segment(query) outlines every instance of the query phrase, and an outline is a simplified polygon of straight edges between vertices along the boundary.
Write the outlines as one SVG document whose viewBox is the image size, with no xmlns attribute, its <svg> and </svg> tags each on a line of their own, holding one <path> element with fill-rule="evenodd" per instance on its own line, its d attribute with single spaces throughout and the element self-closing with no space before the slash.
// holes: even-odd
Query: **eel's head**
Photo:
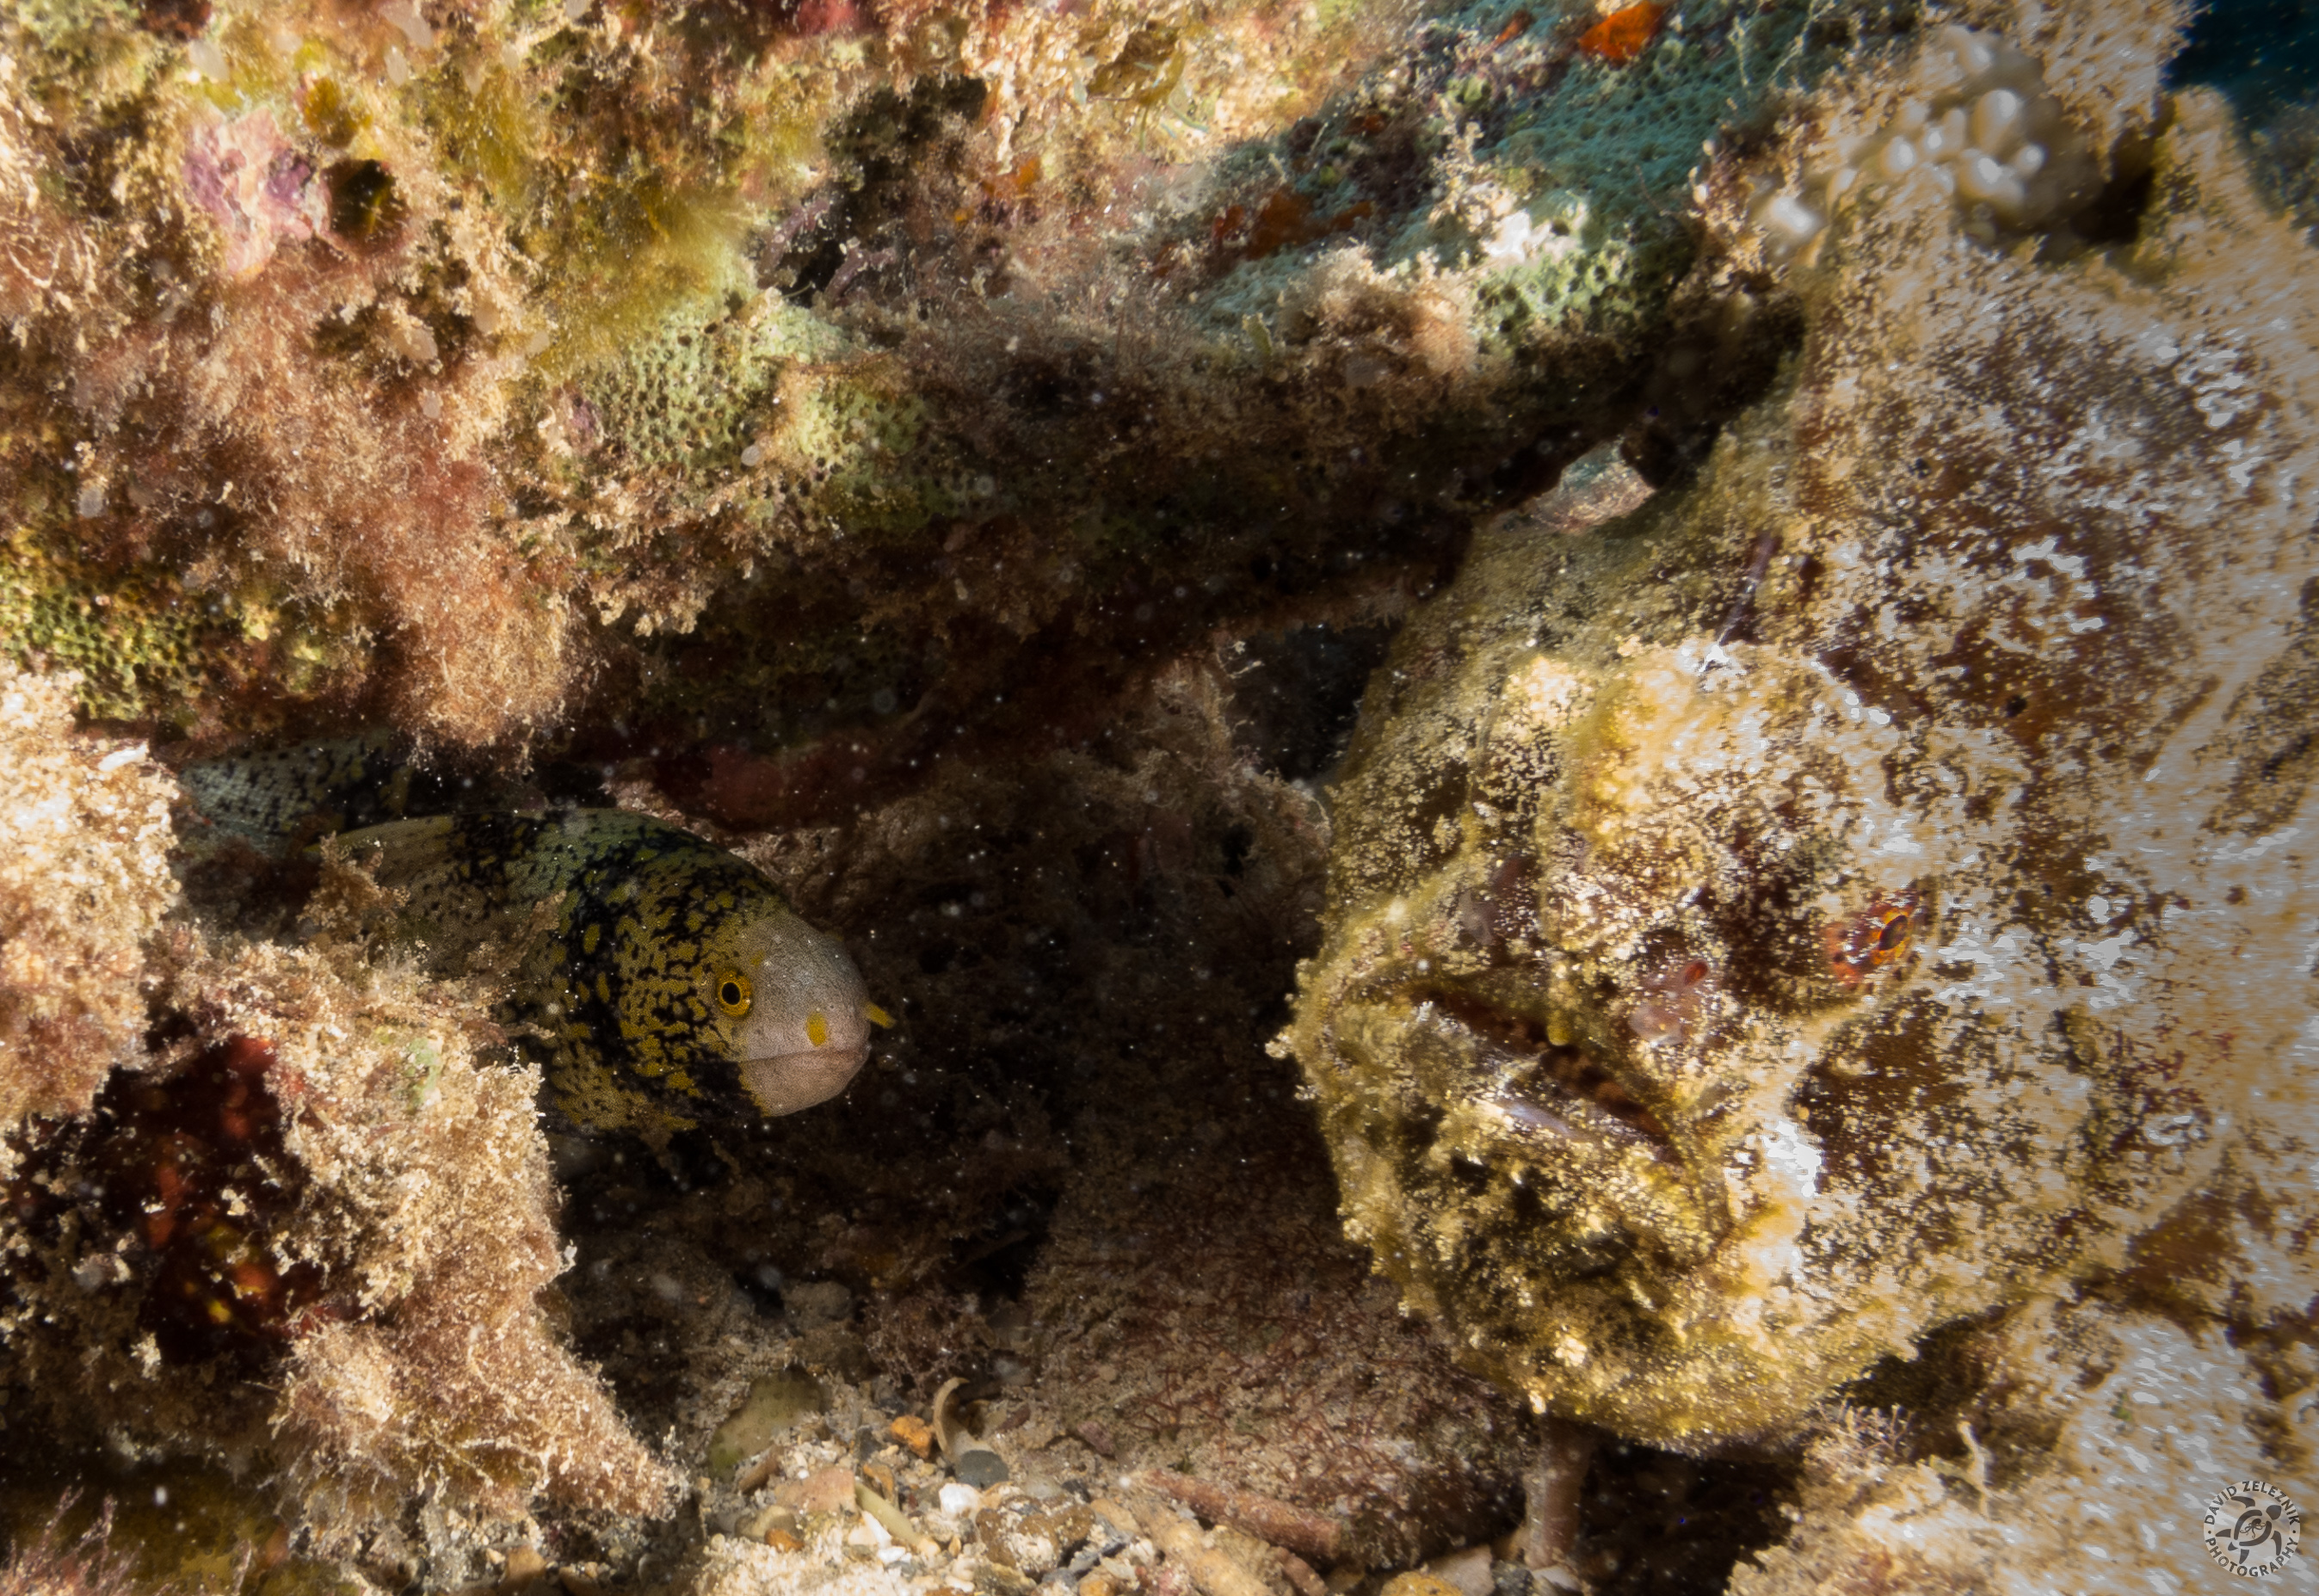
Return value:
<svg viewBox="0 0 2319 1596">
<path fill-rule="evenodd" d="M 790 1114 L 842 1093 L 867 1059 L 871 1023 L 879 1014 L 851 958 L 839 942 L 781 906 L 766 910 L 722 940 L 701 966 L 702 995 L 750 1096 L 766 1116 Z"/>
</svg>

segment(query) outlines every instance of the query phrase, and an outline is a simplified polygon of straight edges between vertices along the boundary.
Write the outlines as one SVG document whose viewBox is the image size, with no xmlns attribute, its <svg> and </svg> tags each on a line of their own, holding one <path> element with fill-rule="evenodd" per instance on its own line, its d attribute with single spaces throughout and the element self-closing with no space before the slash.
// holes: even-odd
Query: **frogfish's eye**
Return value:
<svg viewBox="0 0 2319 1596">
<path fill-rule="evenodd" d="M 737 1019 L 745 1016 L 749 1011 L 753 1001 L 753 988 L 749 978 L 740 971 L 729 969 L 719 974 L 715 984 L 715 997 L 721 1011 L 728 1017 Z"/>
<path fill-rule="evenodd" d="M 1866 912 L 1827 926 L 1825 932 L 1831 973 L 1845 987 L 1856 987 L 1872 972 L 1908 954 L 1923 907 L 1919 894 L 1912 888 L 1879 899 Z"/>
</svg>

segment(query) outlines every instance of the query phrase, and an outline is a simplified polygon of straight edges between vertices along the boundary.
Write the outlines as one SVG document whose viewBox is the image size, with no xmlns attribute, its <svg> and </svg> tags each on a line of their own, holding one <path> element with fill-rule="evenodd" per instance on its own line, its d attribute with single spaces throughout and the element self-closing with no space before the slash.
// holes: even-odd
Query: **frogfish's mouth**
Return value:
<svg viewBox="0 0 2319 1596">
<path fill-rule="evenodd" d="M 1589 1046 L 1590 1015 L 1539 1013 L 1541 994 L 1530 971 L 1495 971 L 1471 978 L 1409 978 L 1406 966 L 1341 1003 L 1329 1032 L 1357 1073 L 1387 1069 L 1442 1111 L 1427 1142 L 1407 1145 L 1399 1178 L 1411 1185 L 1475 1193 L 1477 1179 L 1528 1218 L 1523 1251 L 1531 1269 L 1567 1285 L 1609 1274 L 1681 1275 L 1705 1260 L 1732 1222 L 1716 1165 L 1689 1138 L 1672 1087 L 1617 1048 Z"/>
<path fill-rule="evenodd" d="M 1667 1128 L 1635 1091 L 1594 1054 L 1572 1041 L 1555 1042 L 1548 1023 L 1464 993 L 1435 989 L 1412 991 L 1411 1002 L 1430 1005 L 1447 1022 L 1464 1030 L 1475 1045 L 1479 1061 L 1498 1077 L 1486 1099 L 1519 1124 L 1544 1134 L 1607 1148 L 1629 1147 L 1670 1164 L 1682 1162 Z"/>
</svg>

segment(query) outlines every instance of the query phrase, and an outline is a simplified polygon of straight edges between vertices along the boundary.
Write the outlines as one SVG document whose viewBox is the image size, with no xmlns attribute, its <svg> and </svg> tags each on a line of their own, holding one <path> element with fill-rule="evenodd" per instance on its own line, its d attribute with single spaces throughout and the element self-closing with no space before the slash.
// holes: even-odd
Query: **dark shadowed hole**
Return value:
<svg viewBox="0 0 2319 1596">
<path fill-rule="evenodd" d="M 1020 1298 L 1047 1232 L 1059 1193 L 1043 1186 L 1020 1188 L 1009 1194 L 996 1215 L 978 1232 L 953 1244 L 951 1283 L 959 1290 L 979 1294 L 987 1301 Z"/>
<path fill-rule="evenodd" d="M 2250 125 L 2263 124 L 2288 103 L 2308 97 L 2319 63 L 2319 8 L 2305 0 L 2215 0 L 2197 9 L 2184 48 L 2166 69 L 2165 80 L 2169 87 L 2200 85 L 2221 90 Z"/>
<path fill-rule="evenodd" d="M 2088 244 L 2104 248 L 2132 244 L 2138 240 L 2152 186 L 2154 171 L 2145 158 L 2134 159 L 2121 155 L 2118 171 L 2092 201 L 2071 221 L 2075 232 Z"/>
<path fill-rule="evenodd" d="M 1292 780 L 1313 778 L 1331 767 L 1342 754 L 1358 717 L 1361 698 L 1371 672 L 1382 660 L 1393 631 L 1385 626 L 1343 627 L 1317 623 L 1249 639 L 1245 652 L 1234 661 L 1233 704 L 1244 719 L 1235 727 L 1235 743 L 1280 778 Z"/>
<path fill-rule="evenodd" d="M 406 209 L 395 190 L 394 179 L 382 164 L 374 160 L 347 160 L 334 163 L 324 175 L 329 195 L 330 229 L 343 239 L 365 243 L 378 242 L 393 232 Z"/>
<path fill-rule="evenodd" d="M 1726 1589 L 1732 1570 L 1743 1560 L 1784 1539 L 1790 1527 L 1781 1505 L 1791 1497 L 1797 1467 L 1791 1462 L 1764 1459 L 1701 1460 L 1629 1443 L 1612 1442 L 1598 1452 L 1584 1489 L 1577 1570 L 1599 1596 L 1682 1596 Z"/>
</svg>

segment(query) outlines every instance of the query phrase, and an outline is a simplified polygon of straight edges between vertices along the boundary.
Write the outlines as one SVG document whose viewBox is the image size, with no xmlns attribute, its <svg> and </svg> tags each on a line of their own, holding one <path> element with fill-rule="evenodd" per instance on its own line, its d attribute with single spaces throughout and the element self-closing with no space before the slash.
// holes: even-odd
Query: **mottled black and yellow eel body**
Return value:
<svg viewBox="0 0 2319 1596">
<path fill-rule="evenodd" d="M 415 804 L 437 807 L 459 795 L 441 778 L 415 777 L 379 744 L 322 744 L 278 754 L 188 767 L 181 778 L 196 807 L 213 825 L 265 845 L 336 830 L 349 856 L 402 897 L 396 933 L 424 948 L 431 966 L 453 973 L 488 943 L 521 951 L 503 1015 L 543 1067 L 550 1105 L 576 1127 L 661 1138 L 693 1124 L 796 1112 L 841 1091 L 866 1058 L 873 1007 L 844 947 L 796 915 L 768 879 L 744 860 L 673 825 L 614 808 L 462 813 L 400 819 Z"/>
</svg>

